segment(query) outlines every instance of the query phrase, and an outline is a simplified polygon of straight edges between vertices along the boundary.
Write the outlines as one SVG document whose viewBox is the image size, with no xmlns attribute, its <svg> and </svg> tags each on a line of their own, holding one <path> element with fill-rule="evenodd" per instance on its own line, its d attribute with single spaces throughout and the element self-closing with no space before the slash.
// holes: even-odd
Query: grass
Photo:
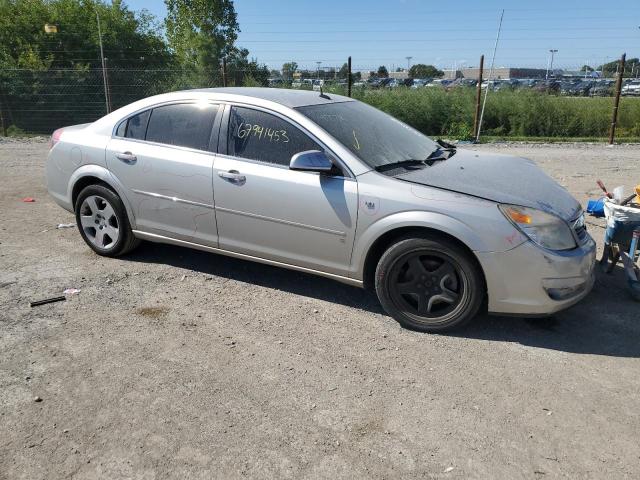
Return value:
<svg viewBox="0 0 640 480">
<path fill-rule="evenodd" d="M 565 97 L 525 90 L 490 92 L 487 101 L 482 129 L 483 137 L 495 140 L 524 140 L 539 139 L 543 141 L 603 141 L 608 138 L 614 99 L 605 97 Z M 352 96 L 388 113 L 430 136 L 467 140 L 472 137 L 473 123 L 475 108 L 475 89 L 460 88 L 449 91 L 437 87 L 427 88 L 417 89 L 367 90 L 354 88 Z M 637 142 L 640 137 L 640 98 L 621 98 L 616 141 Z M 344 93 L 335 88 L 334 93 Z"/>
</svg>

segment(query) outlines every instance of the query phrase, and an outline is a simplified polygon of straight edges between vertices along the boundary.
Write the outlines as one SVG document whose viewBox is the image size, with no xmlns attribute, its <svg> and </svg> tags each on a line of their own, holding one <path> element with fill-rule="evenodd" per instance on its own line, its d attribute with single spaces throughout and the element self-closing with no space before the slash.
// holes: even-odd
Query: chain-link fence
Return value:
<svg viewBox="0 0 640 480">
<path fill-rule="evenodd" d="M 347 94 L 347 82 L 341 72 L 312 72 L 308 75 L 256 79 L 248 72 L 227 68 L 224 78 L 220 70 L 204 74 L 188 69 L 142 69 L 117 67 L 107 68 L 105 76 L 102 69 L 51 69 L 47 70 L 13 69 L 0 70 L 0 128 L 10 134 L 31 133 L 48 134 L 62 126 L 94 121 L 107 113 L 139 99 L 165 92 L 191 88 L 250 85 L 308 89 L 318 89 L 321 85 L 326 93 Z M 611 127 L 612 97 L 569 97 L 560 92 L 541 92 L 520 82 L 519 86 L 507 84 L 492 87 L 484 119 L 483 134 L 501 138 L 557 137 L 606 138 Z M 405 83 L 389 78 L 387 83 L 364 80 L 369 72 L 353 69 L 353 96 L 387 112 L 429 135 L 470 140 L 473 136 L 476 89 L 462 80 L 426 85 Z M 640 135 L 640 98 L 625 98 L 620 108 L 617 133 L 620 138 L 637 140 Z"/>
<path fill-rule="evenodd" d="M 181 70 L 157 69 L 107 69 L 105 76 L 102 69 L 55 69 L 43 71 L 24 69 L 5 69 L 0 72 L 0 107 L 4 128 L 15 131 L 33 133 L 49 133 L 54 129 L 65 125 L 92 122 L 111 111 L 137 100 L 152 95 L 178 89 L 206 86 L 212 87 L 222 85 L 218 76 L 212 76 L 211 80 L 204 82 L 195 79 L 193 72 Z"/>
</svg>

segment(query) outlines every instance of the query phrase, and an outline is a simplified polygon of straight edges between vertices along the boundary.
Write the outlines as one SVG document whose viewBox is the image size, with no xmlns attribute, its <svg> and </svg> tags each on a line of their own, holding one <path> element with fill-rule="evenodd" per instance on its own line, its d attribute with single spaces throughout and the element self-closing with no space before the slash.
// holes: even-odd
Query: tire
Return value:
<svg viewBox="0 0 640 480">
<path fill-rule="evenodd" d="M 424 236 L 405 238 L 390 246 L 379 260 L 375 274 L 375 289 L 380 302 L 388 314 L 406 328 L 423 332 L 443 332 L 462 327 L 475 317 L 484 300 L 486 292 L 483 275 L 475 259 L 462 248 L 438 235 L 425 234 Z"/>
<path fill-rule="evenodd" d="M 103 185 L 91 185 L 84 188 L 78 196 L 74 207 L 78 229 L 83 239 L 92 250 L 101 256 L 110 257 L 115 257 L 123 255 L 133 250 L 142 242 L 134 237 L 123 202 L 115 192 Z"/>
</svg>

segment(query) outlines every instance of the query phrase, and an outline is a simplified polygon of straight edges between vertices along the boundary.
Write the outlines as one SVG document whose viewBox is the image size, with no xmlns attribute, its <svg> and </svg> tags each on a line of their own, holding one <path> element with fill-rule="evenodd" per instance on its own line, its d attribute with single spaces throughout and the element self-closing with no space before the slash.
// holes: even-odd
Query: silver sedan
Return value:
<svg viewBox="0 0 640 480">
<path fill-rule="evenodd" d="M 483 308 L 495 314 L 543 316 L 571 306 L 585 296 L 592 288 L 595 244 L 585 229 L 583 213 L 577 201 L 528 159 L 466 151 L 441 141 L 433 141 L 405 124 L 365 104 L 346 97 L 318 92 L 253 88 L 226 88 L 183 91 L 160 95 L 135 102 L 92 123 L 62 128 L 53 133 L 47 167 L 48 191 L 62 207 L 75 213 L 81 237 L 97 254 L 112 257 L 128 253 L 143 240 L 168 243 L 321 275 L 352 285 L 374 288 L 384 309 L 405 327 L 425 331 L 441 331 L 464 325 Z"/>
</svg>

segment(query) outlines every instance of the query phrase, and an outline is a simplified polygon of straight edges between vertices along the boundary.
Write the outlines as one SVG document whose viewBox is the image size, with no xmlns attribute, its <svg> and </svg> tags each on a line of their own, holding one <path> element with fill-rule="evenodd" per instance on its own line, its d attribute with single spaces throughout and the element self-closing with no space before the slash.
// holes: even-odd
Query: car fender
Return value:
<svg viewBox="0 0 640 480">
<path fill-rule="evenodd" d="M 136 229 L 135 216 L 126 195 L 126 190 L 122 182 L 107 169 L 105 167 L 93 164 L 89 165 L 84 165 L 74 171 L 69 180 L 67 195 L 68 201 L 73 210 L 72 199 L 72 195 L 73 189 L 77 182 L 83 178 L 88 177 L 94 177 L 99 179 L 111 187 L 118 195 L 124 204 L 130 225 L 132 229 Z"/>
<path fill-rule="evenodd" d="M 361 235 L 357 236 L 354 246 L 352 258 L 352 267 L 355 278 L 363 278 L 366 259 L 369 251 L 374 244 L 382 235 L 393 230 L 406 227 L 427 228 L 445 233 L 454 237 L 464 244 L 472 251 L 490 251 L 490 249 L 476 232 L 466 224 L 457 219 L 440 213 L 420 211 L 407 211 L 385 216 L 369 226 Z"/>
</svg>

